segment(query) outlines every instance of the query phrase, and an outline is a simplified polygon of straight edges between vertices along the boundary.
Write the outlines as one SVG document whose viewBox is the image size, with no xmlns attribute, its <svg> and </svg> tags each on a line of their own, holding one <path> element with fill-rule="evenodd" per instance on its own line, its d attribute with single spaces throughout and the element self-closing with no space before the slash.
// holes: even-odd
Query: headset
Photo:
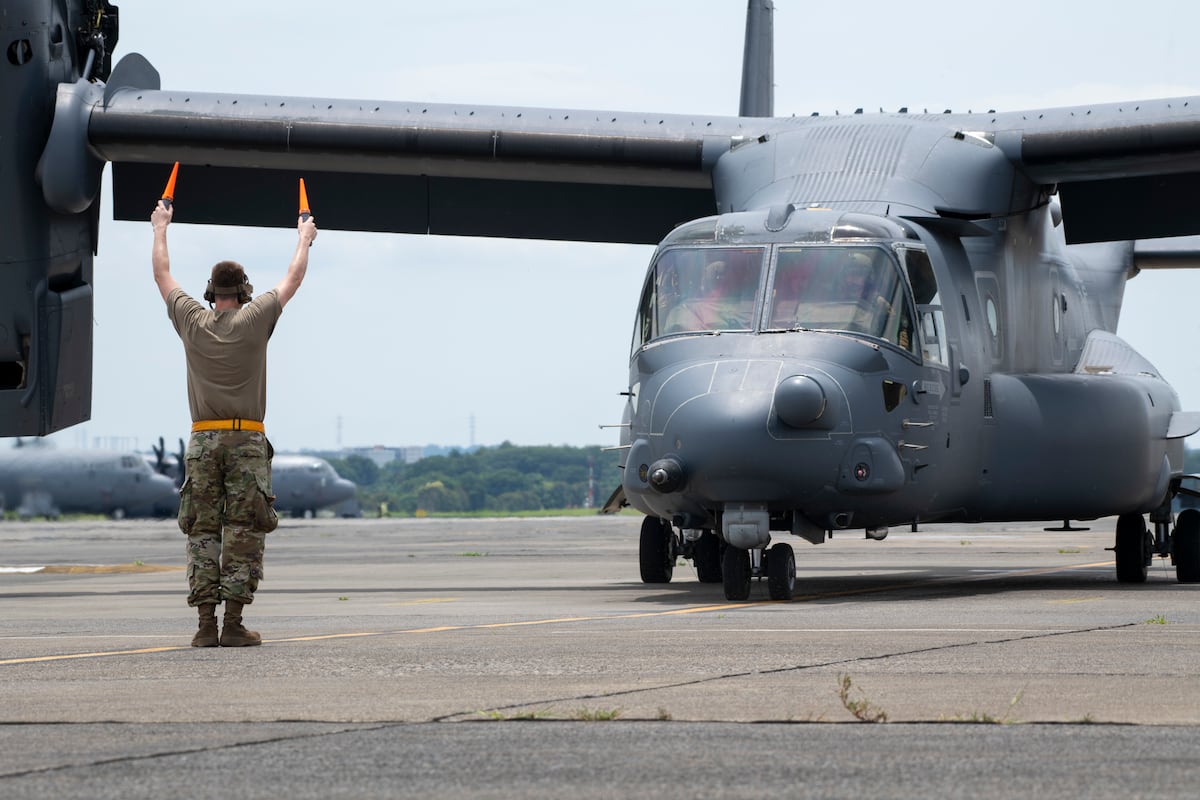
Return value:
<svg viewBox="0 0 1200 800">
<path fill-rule="evenodd" d="M 250 302 L 252 297 L 253 287 L 248 281 L 243 270 L 241 276 L 241 283 L 235 286 L 214 287 L 213 280 L 209 279 L 203 296 L 204 300 L 211 304 L 215 303 L 216 295 L 227 296 L 236 295 L 239 303 L 243 305 Z"/>
</svg>

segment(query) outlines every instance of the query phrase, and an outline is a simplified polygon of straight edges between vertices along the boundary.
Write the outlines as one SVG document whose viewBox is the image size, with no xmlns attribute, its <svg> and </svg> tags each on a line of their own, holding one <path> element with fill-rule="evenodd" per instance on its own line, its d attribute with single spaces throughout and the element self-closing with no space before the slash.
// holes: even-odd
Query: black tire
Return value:
<svg viewBox="0 0 1200 800">
<path fill-rule="evenodd" d="M 1178 583 L 1200 583 L 1200 512 L 1193 508 L 1182 510 L 1178 516 L 1172 537 L 1172 550 Z"/>
<path fill-rule="evenodd" d="M 722 582 L 721 540 L 712 530 L 705 530 L 701 536 L 694 544 L 693 560 L 699 581 L 703 583 L 715 583 Z"/>
<path fill-rule="evenodd" d="M 749 598 L 751 582 L 751 561 L 749 551 L 727 544 L 722 559 L 722 574 L 725 596 L 728 601 L 743 601 Z"/>
<path fill-rule="evenodd" d="M 1138 514 L 1123 514 L 1118 517 L 1115 541 L 1115 551 L 1117 580 L 1122 583 L 1143 583 L 1147 580 L 1149 555 L 1147 544 L 1148 534 L 1143 517 Z"/>
<path fill-rule="evenodd" d="M 777 543 L 768 550 L 767 567 L 768 589 L 770 599 L 788 601 L 793 598 L 795 585 L 795 559 L 792 547 L 785 543 Z"/>
<path fill-rule="evenodd" d="M 675 556 L 674 537 L 670 524 L 656 517 L 646 516 L 642 522 L 639 548 L 640 576 L 644 583 L 670 583 L 673 574 Z"/>
</svg>

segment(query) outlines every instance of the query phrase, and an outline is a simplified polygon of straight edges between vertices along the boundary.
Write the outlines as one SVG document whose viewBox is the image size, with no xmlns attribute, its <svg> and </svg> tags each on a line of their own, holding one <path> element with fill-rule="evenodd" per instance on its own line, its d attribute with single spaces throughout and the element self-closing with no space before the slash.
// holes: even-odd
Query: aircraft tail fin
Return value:
<svg viewBox="0 0 1200 800">
<path fill-rule="evenodd" d="M 773 14 L 774 8 L 772 0 L 748 0 L 739 117 L 773 117 L 773 105 Z"/>
</svg>

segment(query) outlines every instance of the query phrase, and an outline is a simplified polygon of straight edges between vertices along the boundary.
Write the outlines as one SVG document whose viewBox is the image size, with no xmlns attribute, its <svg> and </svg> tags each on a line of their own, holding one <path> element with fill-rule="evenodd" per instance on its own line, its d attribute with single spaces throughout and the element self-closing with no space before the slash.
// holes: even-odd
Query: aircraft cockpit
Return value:
<svg viewBox="0 0 1200 800">
<path fill-rule="evenodd" d="M 653 265 L 639 308 L 634 350 L 660 339 L 688 334 L 820 331 L 846 333 L 882 340 L 926 363 L 947 365 L 944 323 L 932 268 L 925 250 L 914 243 L 860 242 L 850 243 L 767 243 L 755 246 L 728 246 L 681 245 L 662 249 Z"/>
</svg>

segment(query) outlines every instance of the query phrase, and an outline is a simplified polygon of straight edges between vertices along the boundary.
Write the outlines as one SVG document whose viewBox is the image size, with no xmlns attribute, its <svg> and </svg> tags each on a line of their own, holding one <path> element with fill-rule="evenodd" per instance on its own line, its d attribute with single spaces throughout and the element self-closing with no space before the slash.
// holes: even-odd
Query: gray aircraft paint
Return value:
<svg viewBox="0 0 1200 800">
<path fill-rule="evenodd" d="M 621 500 L 647 513 L 640 550 L 643 580 L 669 580 L 676 555 L 694 558 L 703 580 L 724 580 L 727 597 L 745 597 L 751 570 L 768 577 L 772 596 L 791 597 L 793 552 L 771 535 L 785 531 L 819 543 L 833 530 L 854 528 L 881 539 L 888 526 L 943 520 L 1082 519 L 1118 513 L 1117 577 L 1142 581 L 1152 553 L 1175 556 L 1180 580 L 1200 580 L 1200 512 L 1172 519 L 1169 500 L 1181 488 L 1184 438 L 1200 426 L 1152 366 L 1115 335 L 1125 280 L 1143 268 L 1200 264 L 1197 240 L 1147 241 L 1200 234 L 1190 203 L 1200 185 L 1200 98 L 977 114 L 888 113 L 773 119 L 770 99 L 772 3 L 749 2 L 741 117 L 719 117 L 216 94 L 162 89 L 154 67 L 133 53 L 108 72 L 117 19 L 108 3 L 21 0 L 3 21 L 10 67 L 0 74 L 0 162 L 17 171 L 0 192 L 0 212 L 19 223 L 0 248 L 0 434 L 46 433 L 88 418 L 92 267 L 100 170 L 113 162 L 115 215 L 139 220 L 176 159 L 188 177 L 189 199 L 175 221 L 269 226 L 268 210 L 290 203 L 301 169 L 321 199 L 323 228 L 659 243 L 643 297 L 653 297 L 657 264 L 714 249 L 756 251 L 760 261 L 744 324 L 675 333 L 648 326 L 631 355 Z M 863 250 L 894 271 L 927 257 L 938 301 L 920 303 L 905 271 L 889 305 L 927 326 L 906 341 L 818 323 L 774 328 L 766 324 L 781 262 L 791 248 Z"/>
<path fill-rule="evenodd" d="M 338 505 L 338 513 L 344 512 L 348 515 L 358 515 L 358 508 L 353 502 L 357 488 L 355 483 L 339 476 L 333 466 L 323 458 L 305 454 L 286 454 L 276 453 L 272 460 L 272 490 L 276 496 L 275 509 L 295 516 L 314 516 L 318 511 Z M 180 455 L 163 452 L 161 443 L 152 455 L 143 456 L 144 460 L 155 470 L 169 477 L 178 485 L 184 480 L 180 470 Z M 180 453 L 185 449 L 180 441 Z"/>
<path fill-rule="evenodd" d="M 178 512 L 178 493 L 173 480 L 152 470 L 141 454 L 97 449 L 57 449 L 27 442 L 24 446 L 0 448 L 0 507 L 23 517 L 41 516 L 54 517 L 67 513 L 104 514 L 115 518 L 136 517 L 172 517 Z"/>
</svg>

